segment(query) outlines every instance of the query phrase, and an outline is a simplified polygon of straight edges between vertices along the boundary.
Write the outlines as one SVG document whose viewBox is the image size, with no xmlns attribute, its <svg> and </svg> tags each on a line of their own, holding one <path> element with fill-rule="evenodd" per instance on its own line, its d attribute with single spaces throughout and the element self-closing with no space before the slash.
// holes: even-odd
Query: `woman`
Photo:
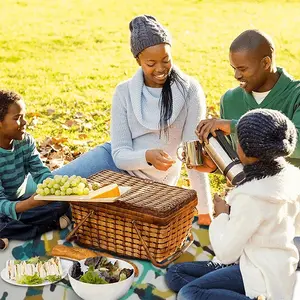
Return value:
<svg viewBox="0 0 300 300">
<path fill-rule="evenodd" d="M 195 132 L 196 127 L 200 120 L 205 118 L 206 112 L 205 96 L 201 87 L 196 81 L 183 73 L 173 64 L 171 53 L 171 39 L 169 34 L 153 16 L 142 15 L 133 19 L 129 24 L 131 35 L 130 41 L 132 53 L 140 67 L 132 78 L 118 85 L 113 98 L 111 116 L 111 143 L 104 144 L 83 155 L 69 164 L 54 172 L 56 174 L 78 175 L 86 177 L 101 170 L 108 169 L 119 172 L 124 172 L 137 177 L 150 179 L 171 185 L 176 185 L 180 175 L 181 163 L 176 156 L 177 149 L 182 142 L 197 139 Z M 211 202 L 208 178 L 206 174 L 199 173 L 195 170 L 188 170 L 188 174 L 192 187 L 197 191 L 199 202 L 197 209 L 201 214 L 199 219 L 200 224 L 210 224 Z"/>
</svg>

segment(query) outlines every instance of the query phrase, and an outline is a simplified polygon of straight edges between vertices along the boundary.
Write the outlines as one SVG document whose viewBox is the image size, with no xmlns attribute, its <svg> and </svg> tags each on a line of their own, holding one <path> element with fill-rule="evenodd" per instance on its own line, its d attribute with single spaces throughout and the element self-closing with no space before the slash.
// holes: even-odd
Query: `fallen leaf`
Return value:
<svg viewBox="0 0 300 300">
<path fill-rule="evenodd" d="M 50 146 L 54 151 L 59 151 L 63 149 L 63 146 L 59 144 L 54 144 Z"/>
<path fill-rule="evenodd" d="M 75 119 L 84 117 L 84 114 L 80 112 L 76 112 L 74 116 Z"/>
<path fill-rule="evenodd" d="M 27 126 L 29 129 L 34 129 L 37 125 L 39 122 L 39 121 L 38 117 L 34 116 L 33 116 L 32 120 L 30 122 Z"/>
<path fill-rule="evenodd" d="M 38 112 L 27 112 L 26 115 L 28 118 L 35 117 L 39 117 L 42 115 Z"/>
<path fill-rule="evenodd" d="M 90 129 L 88 130 L 92 129 L 93 126 L 92 123 L 84 123 L 83 126 L 85 129 Z"/>
<path fill-rule="evenodd" d="M 68 142 L 68 138 L 64 137 L 57 138 L 53 137 L 52 138 L 52 143 L 57 144 L 64 143 Z"/>
<path fill-rule="evenodd" d="M 84 133 L 82 133 L 78 135 L 79 139 L 84 139 L 88 138 L 88 135 Z"/>
<path fill-rule="evenodd" d="M 68 120 L 63 124 L 68 127 L 72 127 L 72 126 L 76 125 L 76 124 L 75 120 Z"/>
<path fill-rule="evenodd" d="M 50 170 L 54 170 L 54 169 L 62 167 L 64 164 L 64 159 L 51 159 L 49 162 L 49 166 Z"/>
<path fill-rule="evenodd" d="M 51 108 L 49 108 L 48 110 L 47 108 L 47 114 L 49 115 L 53 115 L 51 114 L 55 113 L 55 109 Z"/>
<path fill-rule="evenodd" d="M 87 142 L 85 141 L 77 140 L 73 140 L 72 143 L 73 145 L 80 146 L 86 146 L 87 144 Z"/>
</svg>

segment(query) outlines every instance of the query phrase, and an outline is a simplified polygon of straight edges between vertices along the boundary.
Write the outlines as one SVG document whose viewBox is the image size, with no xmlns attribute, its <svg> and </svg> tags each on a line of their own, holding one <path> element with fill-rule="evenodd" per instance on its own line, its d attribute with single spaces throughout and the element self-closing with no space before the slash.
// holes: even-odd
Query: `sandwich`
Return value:
<svg viewBox="0 0 300 300">
<path fill-rule="evenodd" d="M 24 261 L 18 260 L 8 260 L 6 264 L 7 276 L 10 280 L 14 280 L 18 283 L 31 285 L 38 284 L 48 281 L 52 282 L 57 281 L 61 279 L 63 274 L 60 258 L 56 257 L 44 260 L 39 257 L 34 257 Z"/>
</svg>

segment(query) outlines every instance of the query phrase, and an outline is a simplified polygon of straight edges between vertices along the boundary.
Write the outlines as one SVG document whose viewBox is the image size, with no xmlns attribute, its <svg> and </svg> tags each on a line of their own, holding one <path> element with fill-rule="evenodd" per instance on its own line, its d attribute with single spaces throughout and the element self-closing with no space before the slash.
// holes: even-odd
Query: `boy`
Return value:
<svg viewBox="0 0 300 300">
<path fill-rule="evenodd" d="M 33 137 L 26 133 L 25 106 L 24 100 L 16 92 L 0 90 L 0 236 L 6 247 L 6 238 L 11 239 L 26 240 L 31 239 L 45 232 L 55 229 L 62 229 L 68 226 L 70 219 L 64 214 L 69 213 L 69 203 L 38 201 L 34 200 L 35 189 L 27 185 L 27 174 L 31 174 L 36 184 L 42 183 L 44 179 L 53 176 L 48 168 L 44 165 L 40 158 Z"/>
</svg>

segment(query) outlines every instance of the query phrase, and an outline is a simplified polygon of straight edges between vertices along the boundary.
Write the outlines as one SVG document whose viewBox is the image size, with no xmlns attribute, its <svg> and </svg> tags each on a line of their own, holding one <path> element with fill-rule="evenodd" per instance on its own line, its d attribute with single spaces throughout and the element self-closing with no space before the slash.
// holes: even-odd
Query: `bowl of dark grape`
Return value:
<svg viewBox="0 0 300 300">
<path fill-rule="evenodd" d="M 126 295 L 132 284 L 134 279 L 134 269 L 130 264 L 120 259 L 109 258 L 101 256 L 84 259 L 84 260 L 73 262 L 73 264 L 69 270 L 68 274 L 70 283 L 75 293 L 83 299 L 88 300 L 97 300 L 101 299 L 110 300 L 116 300 Z"/>
</svg>

